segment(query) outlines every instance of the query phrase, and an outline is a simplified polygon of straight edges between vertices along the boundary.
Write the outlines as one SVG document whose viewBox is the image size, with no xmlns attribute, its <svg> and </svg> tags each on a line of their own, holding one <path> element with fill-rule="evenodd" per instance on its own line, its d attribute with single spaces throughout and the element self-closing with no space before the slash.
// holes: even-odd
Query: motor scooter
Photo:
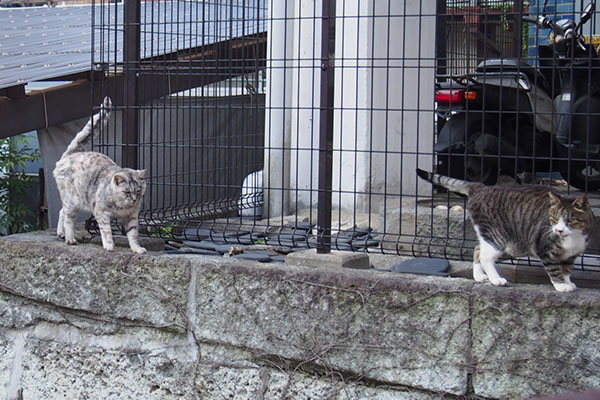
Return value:
<svg viewBox="0 0 600 400">
<path fill-rule="evenodd" d="M 438 171 L 453 177 L 491 184 L 495 184 L 500 174 L 510 175 L 518 181 L 525 175 L 534 176 L 539 172 L 559 172 L 572 187 L 584 190 L 600 190 L 600 60 L 594 46 L 585 43 L 582 27 L 593 17 L 595 2 L 589 3 L 582 12 L 579 23 L 569 19 L 552 20 L 546 17 L 546 0 L 541 15 L 536 17 L 523 16 L 524 21 L 536 24 L 539 29 L 549 29 L 553 34 L 552 44 L 538 45 L 538 68 L 517 59 L 487 59 L 478 64 L 474 72 L 458 76 L 440 75 L 436 77 L 435 101 L 438 123 L 443 123 L 434 147 L 438 160 Z"/>
</svg>

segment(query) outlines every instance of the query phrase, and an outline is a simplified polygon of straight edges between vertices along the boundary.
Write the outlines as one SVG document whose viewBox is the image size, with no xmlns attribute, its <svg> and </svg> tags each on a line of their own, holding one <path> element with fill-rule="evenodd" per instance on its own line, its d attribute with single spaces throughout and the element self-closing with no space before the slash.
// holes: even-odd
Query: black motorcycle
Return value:
<svg viewBox="0 0 600 400">
<path fill-rule="evenodd" d="M 537 17 L 523 16 L 524 21 L 534 23 L 541 29 L 551 29 L 554 43 L 538 46 L 538 69 L 518 59 L 488 59 L 481 62 L 473 73 L 460 76 L 437 76 L 435 98 L 438 123 L 443 123 L 434 148 L 438 158 L 438 171 L 454 177 L 494 184 L 500 174 L 510 175 L 518 180 L 524 173 L 559 172 L 570 185 L 583 190 L 600 190 L 600 61 L 594 47 L 584 42 L 582 27 L 593 15 L 596 5 L 592 2 L 586 6 L 578 24 L 568 18 L 553 21 L 546 17 L 546 1 L 541 15 Z"/>
</svg>

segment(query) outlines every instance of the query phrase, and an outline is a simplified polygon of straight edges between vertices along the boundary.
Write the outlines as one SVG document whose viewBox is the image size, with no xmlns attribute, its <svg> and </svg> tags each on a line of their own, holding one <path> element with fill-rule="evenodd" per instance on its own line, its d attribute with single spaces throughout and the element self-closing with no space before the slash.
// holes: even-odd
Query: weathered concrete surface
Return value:
<svg viewBox="0 0 600 400">
<path fill-rule="evenodd" d="M 309 249 L 307 250 L 299 251 L 288 254 L 285 260 L 286 264 L 292 264 L 301 266 L 312 267 L 350 268 L 353 269 L 370 269 L 369 256 L 365 253 L 356 253 L 345 251 L 341 251 L 333 250 L 329 253 L 325 254 L 319 254 L 316 249 Z"/>
<path fill-rule="evenodd" d="M 190 266 L 174 264 L 163 258 L 138 256 L 126 249 L 115 253 L 102 252 L 100 246 L 88 245 L 68 246 L 51 235 L 45 234 L 22 235 L 23 240 L 10 239 L 3 241 L 0 254 L 1 273 L 0 289 L 28 299 L 76 311 L 89 312 L 111 319 L 115 318 L 133 321 L 138 324 L 182 330 L 184 325 L 180 311 L 185 309 L 187 302 L 187 289 L 190 278 Z"/>
<path fill-rule="evenodd" d="M 434 281 L 409 279 L 386 279 L 373 271 L 371 276 L 345 270 L 321 270 L 318 274 L 295 268 L 257 268 L 253 266 L 223 265 L 206 265 L 198 273 L 196 315 L 196 336 L 210 342 L 220 341 L 236 347 L 250 347 L 264 354 L 314 364 L 328 371 L 337 371 L 379 381 L 458 394 L 462 394 L 467 386 L 467 373 L 463 366 L 467 363 L 468 338 L 469 282 L 456 282 L 452 287 L 440 288 Z"/>
<path fill-rule="evenodd" d="M 580 290 L 567 295 L 554 292 L 551 286 L 516 285 L 503 289 L 462 279 L 418 277 L 371 270 L 312 268 L 194 256 L 134 255 L 126 248 L 112 254 L 95 245 L 68 246 L 43 232 L 0 239 L 0 398 L 173 399 L 372 399 L 505 398 L 517 399 L 539 394 L 565 393 L 600 386 L 600 333 L 598 329 L 600 301 L 596 290 Z"/>
<path fill-rule="evenodd" d="M 558 293 L 534 286 L 508 288 L 504 291 L 498 291 L 489 286 L 476 286 L 473 293 L 472 344 L 473 363 L 476 367 L 473 376 L 473 385 L 476 393 L 486 397 L 503 398 L 517 398 L 530 397 L 540 393 L 573 391 L 583 388 L 597 388 L 600 384 L 600 304 L 598 290 L 578 290 L 576 296 L 562 296 Z"/>
</svg>

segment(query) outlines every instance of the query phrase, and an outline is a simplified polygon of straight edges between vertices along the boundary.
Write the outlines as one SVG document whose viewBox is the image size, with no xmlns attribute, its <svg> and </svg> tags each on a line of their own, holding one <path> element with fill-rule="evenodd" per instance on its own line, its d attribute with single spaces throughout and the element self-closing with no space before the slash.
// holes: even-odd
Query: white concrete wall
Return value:
<svg viewBox="0 0 600 400">
<path fill-rule="evenodd" d="M 393 2 L 362 1 L 358 2 L 337 1 L 337 15 L 344 18 L 336 18 L 336 54 L 333 173 L 333 201 L 335 206 L 359 212 L 378 212 L 385 197 L 415 194 L 417 158 L 420 165 L 431 166 L 431 156 L 421 155 L 417 157 L 416 153 L 431 153 L 433 142 L 433 95 L 435 55 L 435 2 L 423 2 L 412 0 L 398 0 Z M 278 18 L 271 23 L 269 57 L 275 57 L 268 66 L 267 80 L 266 169 L 271 178 L 265 185 L 272 194 L 266 201 L 271 216 L 287 211 L 288 203 L 291 210 L 316 205 L 318 182 L 318 159 L 321 21 L 318 17 L 321 11 L 321 1 L 286 0 L 287 10 L 271 1 L 271 17 Z M 284 181 L 292 191 L 287 193 L 274 190 L 272 185 Z M 286 23 L 279 19 L 282 14 L 294 18 Z M 285 146 L 276 151 L 272 148 L 275 144 Z M 283 209 L 280 202 L 283 197 L 287 203 Z M 289 180 L 281 176 L 289 172 Z M 286 71 L 278 68 L 287 65 Z M 286 57 L 285 63 L 279 57 Z"/>
</svg>

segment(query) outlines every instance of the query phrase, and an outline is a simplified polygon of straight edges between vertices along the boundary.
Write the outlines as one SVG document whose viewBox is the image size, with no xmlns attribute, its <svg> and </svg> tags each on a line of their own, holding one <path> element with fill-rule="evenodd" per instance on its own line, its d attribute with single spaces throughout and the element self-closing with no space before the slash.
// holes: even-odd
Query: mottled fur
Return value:
<svg viewBox="0 0 600 400">
<path fill-rule="evenodd" d="M 576 198 L 565 197 L 548 186 L 487 186 L 434 174 L 418 169 L 417 174 L 422 178 L 434 184 L 468 196 L 467 208 L 479 241 L 474 253 L 473 276 L 476 281 L 482 281 L 487 278 L 493 285 L 505 285 L 507 281 L 496 272 L 495 261 L 503 255 L 518 257 L 530 255 L 539 258 L 557 291 L 566 292 L 573 291 L 577 287 L 569 280 L 574 261 L 585 249 L 595 220 L 585 193 Z"/>
<path fill-rule="evenodd" d="M 57 163 L 53 173 L 59 190 L 62 202 L 57 229 L 57 237 L 64 238 L 67 244 L 77 244 L 74 234 L 75 219 L 78 211 L 88 211 L 93 213 L 98 223 L 104 248 L 109 251 L 115 250 L 110 223 L 112 218 L 119 218 L 126 230 L 128 241 L 133 252 L 142 254 L 147 251 L 138 244 L 138 214 L 146 185 L 144 179 L 145 171 L 119 167 L 107 156 L 99 153 L 84 150 L 90 139 L 102 126 L 106 126 L 110 114 L 111 100 L 106 97 L 99 113 L 93 116 L 83 129 L 77 134 Z"/>
</svg>

